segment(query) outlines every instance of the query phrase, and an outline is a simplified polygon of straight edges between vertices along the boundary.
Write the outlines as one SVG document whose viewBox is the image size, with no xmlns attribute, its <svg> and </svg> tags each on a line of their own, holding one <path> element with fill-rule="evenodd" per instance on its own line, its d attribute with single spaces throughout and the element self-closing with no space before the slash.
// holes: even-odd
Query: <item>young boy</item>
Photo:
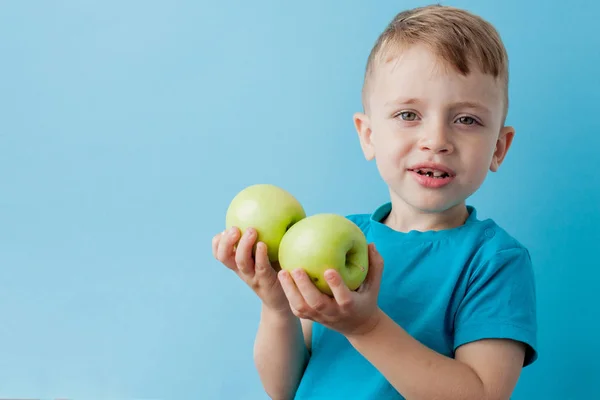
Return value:
<svg viewBox="0 0 600 400">
<path fill-rule="evenodd" d="M 536 306 L 534 277 L 528 250 L 491 220 L 478 220 L 475 208 L 466 205 L 466 199 L 480 187 L 489 169 L 495 172 L 504 159 L 513 140 L 514 128 L 504 126 L 508 104 L 508 64 L 505 49 L 495 29 L 482 19 L 463 10 L 442 6 L 427 6 L 399 13 L 382 34 L 368 59 L 363 92 L 364 113 L 356 113 L 354 120 L 364 155 L 369 160 L 375 160 L 381 176 L 389 188 L 390 201 L 370 213 L 347 216 L 363 230 L 369 242 L 369 271 L 365 283 L 355 292 L 348 290 L 335 270 L 325 273 L 334 296 L 322 295 L 302 271 L 278 272 L 269 264 L 264 244 L 259 242 L 254 259 L 251 252 L 257 233 L 251 229 L 241 237 L 237 228 L 214 237 L 213 255 L 246 282 L 262 300 L 261 318 L 255 344 L 255 362 L 266 392 L 274 399 L 409 399 L 486 400 L 510 398 L 523 367 L 536 360 Z"/>
</svg>

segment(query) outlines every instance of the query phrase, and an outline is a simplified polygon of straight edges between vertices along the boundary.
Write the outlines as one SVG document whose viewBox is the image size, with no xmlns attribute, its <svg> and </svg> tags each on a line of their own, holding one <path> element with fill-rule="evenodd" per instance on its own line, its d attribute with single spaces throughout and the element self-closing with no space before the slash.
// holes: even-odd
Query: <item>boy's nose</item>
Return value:
<svg viewBox="0 0 600 400">
<path fill-rule="evenodd" d="M 422 151 L 432 152 L 436 154 L 441 153 L 441 154 L 450 153 L 454 152 L 454 147 L 450 141 L 444 129 L 436 129 L 433 131 L 431 131 L 424 135 L 419 146 Z"/>
<path fill-rule="evenodd" d="M 428 151 L 432 152 L 436 154 L 441 153 L 452 153 L 453 151 L 453 147 L 450 143 L 432 142 L 432 143 L 421 146 L 421 150 L 426 151 Z"/>
</svg>

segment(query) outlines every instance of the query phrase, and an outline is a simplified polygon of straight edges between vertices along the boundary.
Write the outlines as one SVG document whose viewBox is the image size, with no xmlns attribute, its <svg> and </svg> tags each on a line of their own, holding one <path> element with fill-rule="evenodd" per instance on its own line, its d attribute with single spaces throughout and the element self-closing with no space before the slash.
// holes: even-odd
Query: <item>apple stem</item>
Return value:
<svg viewBox="0 0 600 400">
<path fill-rule="evenodd" d="M 348 264 L 352 267 L 357 267 L 363 272 L 365 271 L 365 267 L 364 267 L 361 265 L 359 265 L 354 263 L 350 263 Z"/>
</svg>

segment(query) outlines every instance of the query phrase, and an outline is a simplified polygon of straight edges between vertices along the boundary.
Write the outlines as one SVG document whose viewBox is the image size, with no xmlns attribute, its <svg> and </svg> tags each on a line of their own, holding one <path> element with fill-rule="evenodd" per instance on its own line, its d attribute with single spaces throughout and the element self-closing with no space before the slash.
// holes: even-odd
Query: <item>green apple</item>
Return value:
<svg viewBox="0 0 600 400">
<path fill-rule="evenodd" d="M 298 268 L 304 269 L 315 285 L 320 291 L 331 296 L 332 292 L 324 277 L 324 272 L 329 269 L 336 270 L 350 290 L 356 290 L 365 280 L 368 270 L 368 245 L 365 235 L 357 225 L 346 217 L 340 215 L 323 213 L 310 216 L 300 221 L 290 228 L 281 241 L 279 249 L 279 261 L 281 268 L 290 272 Z"/>
<path fill-rule="evenodd" d="M 254 250 L 257 242 L 261 241 L 266 244 L 270 262 L 278 261 L 279 245 L 282 238 L 288 229 L 296 223 L 306 217 L 305 210 L 299 201 L 287 191 L 277 186 L 270 184 L 256 184 L 247 187 L 239 192 L 232 200 L 228 207 L 226 214 L 226 229 L 234 226 L 240 229 L 242 233 L 249 227 L 256 229 L 258 236 L 256 240 Z"/>
</svg>

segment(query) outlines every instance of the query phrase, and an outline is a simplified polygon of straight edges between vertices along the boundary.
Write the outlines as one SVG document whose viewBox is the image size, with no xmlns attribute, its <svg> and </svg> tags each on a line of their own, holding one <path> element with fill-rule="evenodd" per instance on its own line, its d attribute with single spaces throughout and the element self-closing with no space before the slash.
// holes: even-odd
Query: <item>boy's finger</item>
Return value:
<svg viewBox="0 0 600 400">
<path fill-rule="evenodd" d="M 235 254 L 235 260 L 238 270 L 244 274 L 250 277 L 254 275 L 254 264 L 253 255 L 252 255 L 254 243 L 256 239 L 256 231 L 251 228 L 246 229 L 239 242 Z"/>
<path fill-rule="evenodd" d="M 222 235 L 219 241 L 217 251 L 217 259 L 229 268 L 235 271 L 237 270 L 234 259 L 235 255 L 234 246 L 237 241 L 239 237 L 239 230 L 236 228 L 231 228 Z"/>
<path fill-rule="evenodd" d="M 264 242 L 258 242 L 256 246 L 255 265 L 255 273 L 257 277 L 262 278 L 266 278 L 271 277 L 275 274 L 275 270 L 272 267 L 268 258 L 267 247 Z"/>
<path fill-rule="evenodd" d="M 219 245 L 223 238 L 228 232 L 229 231 L 225 230 L 221 232 L 220 232 L 213 237 L 212 242 L 212 249 L 214 258 L 217 259 L 218 257 L 218 251 Z"/>
<path fill-rule="evenodd" d="M 378 287 L 381 281 L 382 276 L 384 267 L 384 261 L 380 253 L 378 252 L 374 243 L 371 243 L 370 248 L 370 259 L 373 260 L 369 263 L 373 273 L 372 278 L 372 284 Z"/>
<path fill-rule="evenodd" d="M 348 309 L 352 306 L 353 300 L 352 292 L 350 290 L 344 282 L 342 278 L 338 272 L 334 270 L 325 271 L 325 278 L 333 294 L 333 296 L 339 307 L 343 309 Z"/>
<path fill-rule="evenodd" d="M 220 240 L 223 234 L 223 232 L 221 232 L 219 233 L 213 237 L 212 242 L 212 253 L 214 258 L 217 259 L 217 253 Z"/>
<path fill-rule="evenodd" d="M 370 243 L 368 247 L 369 269 L 364 283 L 359 290 L 362 291 L 375 289 L 375 291 L 379 289 L 383 271 L 384 265 L 383 259 L 377 250 L 374 243 Z"/>
<path fill-rule="evenodd" d="M 326 313 L 326 310 L 331 306 L 331 298 L 319 291 L 305 271 L 301 269 L 295 269 L 291 275 L 300 293 L 310 308 L 318 312 Z"/>
<path fill-rule="evenodd" d="M 307 304 L 302 295 L 298 289 L 292 277 L 289 272 L 285 270 L 281 270 L 278 274 L 278 278 L 281 284 L 283 290 L 287 298 L 291 308 L 296 316 L 300 318 L 307 318 L 311 311 L 310 307 Z"/>
</svg>

